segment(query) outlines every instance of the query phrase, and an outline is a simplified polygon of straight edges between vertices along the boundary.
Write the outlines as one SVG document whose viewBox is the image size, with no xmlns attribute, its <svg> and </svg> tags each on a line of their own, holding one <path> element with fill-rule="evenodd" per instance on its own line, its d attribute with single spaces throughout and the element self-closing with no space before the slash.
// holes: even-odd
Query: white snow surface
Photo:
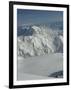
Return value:
<svg viewBox="0 0 71 90">
<path fill-rule="evenodd" d="M 51 78 L 50 76 L 52 73 L 60 71 L 63 71 L 63 57 L 62 53 L 57 53 L 53 54 L 54 53 L 42 56 L 35 57 L 25 58 L 19 58 L 18 61 L 18 75 L 17 79 L 20 80 L 31 80 L 42 79 L 46 79 L 55 78 L 52 76 Z"/>
<path fill-rule="evenodd" d="M 41 26 L 33 25 L 31 27 L 33 30 L 33 35 L 31 36 L 25 36 L 21 35 L 23 36 L 18 36 L 18 46 L 17 44 L 18 52 L 18 59 L 20 57 L 27 58 L 33 56 L 38 56 L 47 54 L 52 53 L 62 53 L 63 51 L 63 38 L 62 31 L 60 30 L 53 30 L 45 26 Z"/>
</svg>

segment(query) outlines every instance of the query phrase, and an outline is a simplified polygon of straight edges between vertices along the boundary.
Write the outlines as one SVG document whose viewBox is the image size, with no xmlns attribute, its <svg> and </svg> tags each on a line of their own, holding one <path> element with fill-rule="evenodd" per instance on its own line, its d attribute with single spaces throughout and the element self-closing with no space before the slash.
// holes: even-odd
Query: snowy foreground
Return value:
<svg viewBox="0 0 71 90">
<path fill-rule="evenodd" d="M 56 72 L 63 71 L 63 57 L 61 53 L 57 53 L 55 54 L 51 54 L 42 56 L 27 58 L 28 59 L 24 59 L 20 57 L 17 59 L 21 59 L 19 60 L 18 61 L 18 80 L 22 80 L 37 79 L 43 79 L 51 77 L 54 77 L 52 78 L 59 76 L 57 77 L 62 77 L 63 74 L 58 76 L 57 73 L 54 75 L 52 74 Z"/>
<path fill-rule="evenodd" d="M 18 47 L 17 45 L 18 51 L 18 80 L 33 80 L 40 79 L 55 78 L 62 78 L 63 76 L 63 34 L 61 33 L 64 33 L 60 30 L 54 30 L 47 28 L 49 27 L 43 26 L 32 26 L 30 27 L 26 27 L 24 28 L 23 26 L 24 31 L 25 29 L 26 28 L 27 30 L 31 30 L 29 29 L 33 30 L 33 34 L 31 36 L 27 35 L 29 36 L 23 36 L 25 35 L 18 36 Z"/>
</svg>

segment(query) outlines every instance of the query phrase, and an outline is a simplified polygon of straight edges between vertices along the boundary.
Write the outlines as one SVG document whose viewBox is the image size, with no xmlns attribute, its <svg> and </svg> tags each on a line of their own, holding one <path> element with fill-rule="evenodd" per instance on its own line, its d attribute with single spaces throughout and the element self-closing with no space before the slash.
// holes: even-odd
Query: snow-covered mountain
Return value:
<svg viewBox="0 0 71 90">
<path fill-rule="evenodd" d="M 23 26 L 21 30 L 22 30 L 23 33 L 25 33 L 25 36 L 24 34 L 20 35 L 18 35 L 18 46 L 17 44 L 18 51 L 18 55 L 20 58 L 20 56 L 25 58 L 33 56 L 46 55 L 44 54 L 55 53 L 63 53 L 63 31 L 61 30 L 54 29 L 56 30 L 54 30 L 45 25 L 33 25 L 29 26 Z"/>
</svg>

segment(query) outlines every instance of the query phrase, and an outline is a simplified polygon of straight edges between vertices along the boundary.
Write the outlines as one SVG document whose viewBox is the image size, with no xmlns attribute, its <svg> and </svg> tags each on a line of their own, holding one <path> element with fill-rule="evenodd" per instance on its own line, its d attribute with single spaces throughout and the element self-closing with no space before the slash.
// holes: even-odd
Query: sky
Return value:
<svg viewBox="0 0 71 90">
<path fill-rule="evenodd" d="M 63 20 L 63 11 L 55 11 L 41 10 L 33 10 L 21 9 L 17 9 L 17 25 L 20 26 L 24 24 L 28 24 L 26 25 L 33 24 L 45 24 L 55 22 L 62 22 Z"/>
</svg>

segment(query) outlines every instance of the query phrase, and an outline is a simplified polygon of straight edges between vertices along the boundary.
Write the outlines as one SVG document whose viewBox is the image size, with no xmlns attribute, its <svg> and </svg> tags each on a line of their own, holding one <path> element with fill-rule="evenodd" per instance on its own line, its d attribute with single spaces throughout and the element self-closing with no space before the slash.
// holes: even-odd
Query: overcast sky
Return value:
<svg viewBox="0 0 71 90">
<path fill-rule="evenodd" d="M 17 9 L 17 22 L 18 26 L 20 26 L 24 24 L 46 24 L 44 23 L 48 24 L 46 23 L 56 22 L 60 22 L 61 21 L 62 23 L 63 19 L 63 11 L 46 11 L 42 10 L 44 11 L 40 10 L 31 10 L 21 9 Z"/>
</svg>

